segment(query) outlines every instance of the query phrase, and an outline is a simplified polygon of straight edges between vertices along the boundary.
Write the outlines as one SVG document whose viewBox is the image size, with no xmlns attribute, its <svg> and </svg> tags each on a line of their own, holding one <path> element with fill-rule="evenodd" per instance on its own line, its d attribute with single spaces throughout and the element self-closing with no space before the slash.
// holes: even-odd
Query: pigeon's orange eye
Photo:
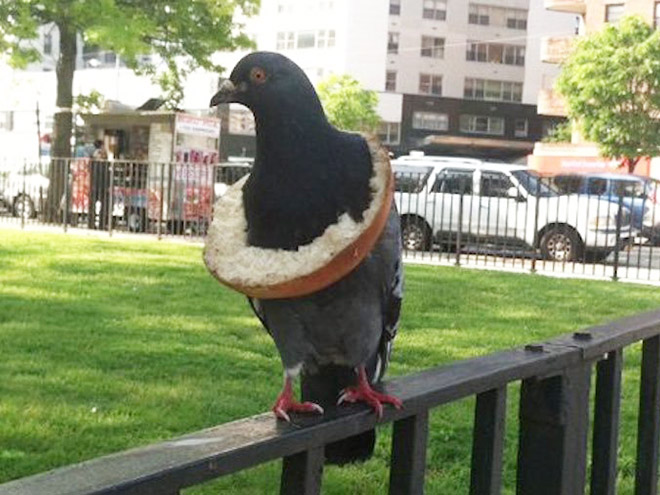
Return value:
<svg viewBox="0 0 660 495">
<path fill-rule="evenodd" d="M 255 67 L 251 69 L 250 74 L 250 78 L 253 82 L 257 84 L 261 84 L 265 82 L 267 78 L 266 72 L 261 68 L 259 67 Z"/>
</svg>

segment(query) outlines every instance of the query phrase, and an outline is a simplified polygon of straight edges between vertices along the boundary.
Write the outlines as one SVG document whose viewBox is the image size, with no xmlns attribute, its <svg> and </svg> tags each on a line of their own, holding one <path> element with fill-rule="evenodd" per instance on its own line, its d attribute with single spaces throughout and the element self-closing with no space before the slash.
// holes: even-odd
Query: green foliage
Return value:
<svg viewBox="0 0 660 495">
<path fill-rule="evenodd" d="M 565 122 L 561 122 L 554 126 L 548 135 L 543 138 L 542 142 L 555 143 L 564 143 L 571 142 L 572 130 L 572 123 L 569 121 Z"/>
<path fill-rule="evenodd" d="M 618 25 L 609 24 L 602 30 L 579 41 L 570 57 L 563 66 L 556 87 L 566 100 L 569 116 L 576 121 L 582 134 L 588 139 L 597 143 L 603 155 L 612 158 L 621 158 L 634 164 L 641 156 L 656 156 L 660 151 L 660 51 L 660 31 L 655 30 L 640 18 L 635 16 L 623 18 Z"/>
<path fill-rule="evenodd" d="M 364 89 L 357 80 L 348 75 L 333 75 L 319 83 L 317 90 L 329 121 L 338 128 L 346 130 L 369 132 L 376 132 L 380 123 L 380 118 L 377 113 L 378 95 L 373 91 Z"/>
<path fill-rule="evenodd" d="M 217 284 L 203 266 L 200 247 L 190 244 L 26 232 L 0 229 L 0 482 L 175 436 L 267 411 L 281 386 L 281 364 L 272 340 L 253 316 L 244 297 Z M 406 264 L 406 296 L 389 376 L 402 375 L 548 338 L 660 306 L 660 291 L 649 286 Z M 465 493 L 469 478 L 474 401 L 470 398 L 431 411 L 425 491 L 430 494 Z M 390 428 L 380 426 L 375 456 L 365 463 L 324 469 L 323 493 L 330 495 L 386 493 L 391 445 Z M 639 378 L 639 345 L 626 350 L 621 411 L 618 493 L 633 494 Z M 247 495 L 275 493 L 279 484 L 280 462 L 271 462 L 184 492 L 188 495 Z M 517 453 L 518 385 L 511 385 L 508 400 L 503 494 L 515 493 L 515 461 Z"/>
<path fill-rule="evenodd" d="M 77 113 L 91 113 L 100 111 L 104 104 L 105 100 L 104 96 L 97 90 L 93 89 L 87 94 L 82 94 L 74 96 L 74 103 Z"/>
<path fill-rule="evenodd" d="M 170 0 L 166 2 L 147 0 L 101 0 L 92 2 L 85 0 L 0 0 L 0 50 L 13 66 L 22 67 L 38 59 L 38 53 L 28 42 L 35 39 L 40 25 L 52 23 L 59 27 L 73 28 L 82 35 L 84 42 L 118 53 L 128 66 L 141 73 L 153 75 L 156 80 L 166 81 L 168 94 L 181 98 L 180 92 L 170 90 L 179 86 L 187 74 L 199 67 L 221 73 L 223 68 L 212 61 L 213 52 L 252 46 L 252 42 L 242 32 L 243 26 L 235 20 L 235 12 L 240 11 L 247 15 L 255 14 L 260 0 Z M 144 63 L 140 56 L 156 54 L 155 62 Z"/>
</svg>

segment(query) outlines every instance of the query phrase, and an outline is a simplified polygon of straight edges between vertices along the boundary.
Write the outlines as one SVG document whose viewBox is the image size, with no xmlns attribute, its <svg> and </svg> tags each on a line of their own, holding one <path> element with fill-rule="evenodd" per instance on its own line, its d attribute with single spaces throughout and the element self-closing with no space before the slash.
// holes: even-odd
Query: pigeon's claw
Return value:
<svg viewBox="0 0 660 495">
<path fill-rule="evenodd" d="M 317 404 L 312 402 L 299 402 L 294 399 L 291 384 L 288 379 L 283 389 L 276 401 L 272 409 L 276 417 L 285 421 L 290 422 L 290 417 L 288 413 L 292 412 L 313 413 L 323 414 L 324 412 L 323 408 Z"/>
<path fill-rule="evenodd" d="M 339 397 L 338 404 L 345 402 L 351 403 L 360 402 L 364 402 L 373 409 L 379 419 L 383 416 L 383 404 L 391 404 L 397 409 L 401 409 L 403 405 L 401 400 L 394 396 L 374 391 L 368 381 L 364 367 L 360 367 L 358 371 L 358 382 L 357 386 L 346 388 Z"/>
</svg>

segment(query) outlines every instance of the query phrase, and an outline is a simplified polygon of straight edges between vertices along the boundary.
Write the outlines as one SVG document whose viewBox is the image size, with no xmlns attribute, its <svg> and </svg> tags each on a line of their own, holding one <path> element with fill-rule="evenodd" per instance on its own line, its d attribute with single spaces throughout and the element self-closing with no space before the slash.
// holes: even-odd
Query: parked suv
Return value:
<svg viewBox="0 0 660 495">
<path fill-rule="evenodd" d="M 15 216 L 22 216 L 26 218 L 31 218 L 35 217 L 46 197 L 49 181 L 47 177 L 37 173 L 10 172 L 4 175 L 0 175 L 0 204 L 6 208 Z"/>
<path fill-rule="evenodd" d="M 554 186 L 563 194 L 588 194 L 617 204 L 621 204 L 630 210 L 632 226 L 641 232 L 641 236 L 646 238 L 654 245 L 660 244 L 660 207 L 657 196 L 658 182 L 647 177 L 612 173 L 590 173 L 588 174 L 561 174 L 553 177 Z"/>
<path fill-rule="evenodd" d="M 430 249 L 434 243 L 450 247 L 455 245 L 459 234 L 461 245 L 475 243 L 498 246 L 521 247 L 540 251 L 545 258 L 557 261 L 575 260 L 586 254 L 595 258 L 605 258 L 615 247 L 618 242 L 637 235 L 630 223 L 630 215 L 627 208 L 622 208 L 617 235 L 618 205 L 595 197 L 581 194 L 562 195 L 533 172 L 523 166 L 447 157 L 407 156 L 392 161 L 396 187 L 395 198 L 401 217 L 404 246 L 408 249 Z"/>
</svg>

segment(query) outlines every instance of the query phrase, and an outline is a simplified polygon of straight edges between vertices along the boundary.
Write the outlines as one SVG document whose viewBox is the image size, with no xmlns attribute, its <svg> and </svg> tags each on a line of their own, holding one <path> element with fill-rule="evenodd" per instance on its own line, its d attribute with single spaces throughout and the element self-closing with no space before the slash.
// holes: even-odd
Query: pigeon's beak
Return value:
<svg viewBox="0 0 660 495">
<path fill-rule="evenodd" d="M 235 100 L 236 94 L 236 87 L 231 80 L 227 79 L 221 83 L 218 91 L 212 98 L 210 102 L 210 107 L 213 107 L 223 103 L 229 103 Z"/>
</svg>

